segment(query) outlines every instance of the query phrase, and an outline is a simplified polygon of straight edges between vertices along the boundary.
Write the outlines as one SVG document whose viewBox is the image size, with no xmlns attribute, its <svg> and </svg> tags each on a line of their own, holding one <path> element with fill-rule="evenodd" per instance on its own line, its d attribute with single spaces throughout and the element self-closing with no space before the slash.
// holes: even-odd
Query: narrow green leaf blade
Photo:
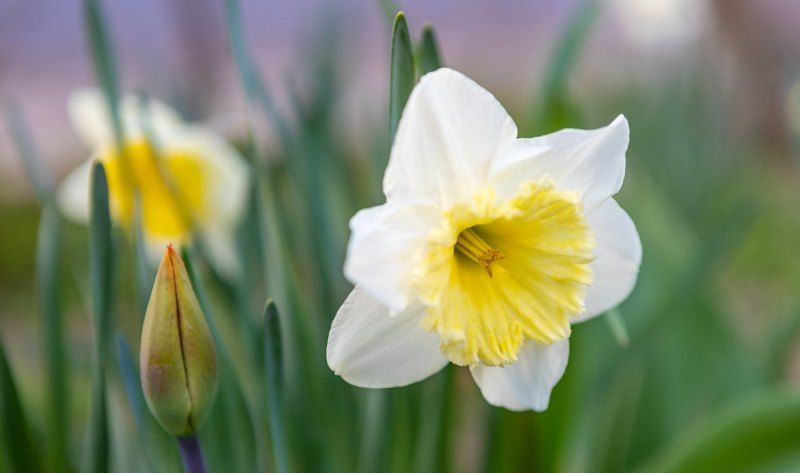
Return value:
<svg viewBox="0 0 800 473">
<path fill-rule="evenodd" d="M 427 23 L 422 26 L 421 36 L 416 51 L 416 60 L 417 72 L 420 77 L 426 74 L 442 67 L 442 62 L 436 37 L 433 26 Z"/>
<path fill-rule="evenodd" d="M 395 18 L 392 39 L 390 67 L 390 96 L 389 105 L 390 127 L 389 137 L 392 142 L 404 107 L 415 84 L 416 78 L 415 74 L 414 55 L 410 35 L 404 12 L 398 12 Z"/>
<path fill-rule="evenodd" d="M 282 343 L 280 329 L 280 320 L 277 308 L 272 300 L 268 300 L 263 311 L 263 335 L 267 398 L 269 423 L 276 471 L 278 473 L 284 473 L 288 471 L 286 447 L 285 442 L 286 430 L 284 426 L 283 367 Z"/>
<path fill-rule="evenodd" d="M 29 429 L 18 393 L 15 381 L 1 339 L 0 341 L 0 430 L 0 438 L 5 441 L 4 451 L 6 452 L 8 465 L 13 473 L 41 472 L 41 467 L 37 454 L 37 450 L 33 445 Z"/>
<path fill-rule="evenodd" d="M 90 204 L 89 253 L 90 286 L 94 327 L 94 350 L 92 368 L 92 385 L 87 458 L 88 471 L 92 473 L 108 472 L 110 456 L 108 426 L 108 415 L 106 402 L 105 361 L 111 328 L 111 296 L 112 256 L 111 223 L 109 209 L 107 179 L 102 163 L 95 162 L 92 167 L 91 177 Z"/>
<path fill-rule="evenodd" d="M 68 372 L 68 355 L 64 347 L 63 314 L 60 299 L 58 275 L 60 263 L 59 251 L 60 233 L 60 219 L 55 204 L 49 198 L 44 204 L 38 233 L 36 274 L 43 334 L 43 343 L 46 385 L 47 453 L 46 460 L 48 471 L 61 472 L 70 470 L 67 447 L 69 392 L 67 384 Z"/>
<path fill-rule="evenodd" d="M 630 341 L 627 328 L 621 310 L 617 307 L 606 312 L 604 318 L 613 337 L 620 347 L 627 347 Z"/>
<path fill-rule="evenodd" d="M 579 6 L 557 43 L 547 68 L 542 89 L 540 93 L 541 102 L 535 117 L 535 123 L 540 133 L 575 125 L 568 123 L 572 120 L 570 107 L 566 97 L 566 84 L 585 42 L 598 15 L 599 8 L 597 0 L 584 0 L 583 4 Z"/>
<path fill-rule="evenodd" d="M 800 436 L 800 397 L 795 393 L 764 393 L 725 411 L 703 429 L 691 435 L 677 435 L 675 444 L 663 452 L 654 462 L 637 471 L 641 473 L 705 473 L 711 471 L 739 472 L 772 471 L 769 467 L 784 462 L 792 464 L 794 469 L 781 471 L 796 471 L 800 466 L 800 457 L 797 452 L 797 440 Z"/>
<path fill-rule="evenodd" d="M 89 251 L 90 263 L 90 287 L 92 304 L 93 318 L 95 325 L 96 348 L 99 355 L 105 355 L 110 334 L 111 322 L 111 309 L 112 243 L 112 225 L 109 208 L 109 198 L 107 182 L 104 166 L 100 162 L 96 162 L 92 165 L 90 199 Z"/>
<path fill-rule="evenodd" d="M 389 429 L 387 421 L 391 392 L 386 390 L 367 390 L 366 395 L 364 422 L 358 466 L 358 473 L 365 473 L 385 470 L 389 441 L 387 433 Z"/>
<path fill-rule="evenodd" d="M 23 113 L 15 102 L 10 102 L 5 109 L 7 125 L 12 139 L 39 202 L 44 202 L 49 197 L 53 190 L 53 182 L 43 163 L 41 155 L 33 140 Z"/>
<path fill-rule="evenodd" d="M 122 150 L 124 141 L 124 131 L 118 108 L 119 86 L 110 37 L 106 28 L 103 14 L 98 0 L 84 0 L 85 23 L 96 75 L 105 96 L 108 109 L 108 115 L 111 119 L 116 144 L 118 149 Z"/>
<path fill-rule="evenodd" d="M 398 9 L 395 0 L 376 0 L 381 10 L 387 24 L 387 27 L 392 24 L 392 22 Z"/>
</svg>

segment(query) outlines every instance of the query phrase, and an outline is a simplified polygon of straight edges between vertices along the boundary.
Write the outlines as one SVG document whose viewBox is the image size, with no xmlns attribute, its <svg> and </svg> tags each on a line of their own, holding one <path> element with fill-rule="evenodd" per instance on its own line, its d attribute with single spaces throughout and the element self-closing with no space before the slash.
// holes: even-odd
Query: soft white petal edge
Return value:
<svg viewBox="0 0 800 473">
<path fill-rule="evenodd" d="M 107 105 L 102 91 L 98 89 L 83 89 L 72 93 L 68 101 L 67 110 L 72 125 L 79 137 L 87 147 L 94 148 L 113 142 L 113 126 L 107 111 Z M 142 134 L 142 124 L 144 119 L 148 120 L 150 127 L 155 130 L 161 130 L 181 123 L 179 115 L 170 107 L 155 99 L 147 98 L 145 102 L 138 97 L 127 95 L 121 98 L 119 105 L 119 112 L 126 136 L 138 136 Z M 141 105 L 147 103 L 146 108 Z"/>
<path fill-rule="evenodd" d="M 74 222 L 84 224 L 88 222 L 89 218 L 89 188 L 91 169 L 94 159 L 90 159 L 85 161 L 68 173 L 59 186 L 56 193 L 56 203 L 61 213 L 68 219 Z"/>
<path fill-rule="evenodd" d="M 351 232 L 344 269 L 346 277 L 362 290 L 388 307 L 393 312 L 401 311 L 413 300 L 411 277 L 417 253 L 423 247 L 430 232 L 439 222 L 442 213 L 435 207 L 423 202 L 400 199 L 396 199 L 380 206 L 364 209 L 358 212 L 350 221 Z"/>
<path fill-rule="evenodd" d="M 439 336 L 420 327 L 419 322 L 425 310 L 421 304 L 414 304 L 404 311 L 391 317 L 387 308 L 356 287 L 346 299 L 334 319 L 329 336 L 327 348 L 327 361 L 330 368 L 349 383 L 364 388 L 385 388 L 403 386 L 417 382 L 441 370 L 448 362 L 439 349 Z"/>
<path fill-rule="evenodd" d="M 472 376 L 479 387 L 483 396 L 490 404 L 515 411 L 533 410 L 542 411 L 547 409 L 552 389 L 562 377 L 567 365 L 569 353 L 569 340 L 563 340 L 548 346 L 541 345 L 532 341 L 526 342 L 521 349 L 516 363 L 502 367 L 494 367 L 478 366 L 472 370 Z"/>
<path fill-rule="evenodd" d="M 629 141 L 629 125 L 624 116 L 620 115 L 608 126 L 593 130 L 566 129 L 536 138 L 519 138 L 499 152 L 492 163 L 491 182 L 498 191 L 498 198 L 503 200 L 516 193 L 522 183 L 549 177 L 554 180 L 557 188 L 581 193 L 585 210 L 589 211 L 620 190 L 625 174 L 625 155 Z"/>
<path fill-rule="evenodd" d="M 500 103 L 486 90 L 463 74 L 447 68 L 442 68 L 423 76 L 412 92 L 402 114 L 383 182 L 384 192 L 388 200 L 401 196 L 412 196 L 432 199 L 446 209 L 456 202 L 467 202 L 474 192 L 486 185 L 490 162 L 500 149 L 512 142 L 517 136 L 516 125 Z"/>
<path fill-rule="evenodd" d="M 632 220 L 613 198 L 609 198 L 586 216 L 588 223 L 594 234 L 597 241 L 594 260 L 590 265 L 594 274 L 593 283 L 588 287 L 585 301 L 586 311 L 579 316 L 572 319 L 573 324 L 587 320 L 617 306 L 628 297 L 636 283 L 642 256 L 642 246 L 637 230 Z"/>
</svg>

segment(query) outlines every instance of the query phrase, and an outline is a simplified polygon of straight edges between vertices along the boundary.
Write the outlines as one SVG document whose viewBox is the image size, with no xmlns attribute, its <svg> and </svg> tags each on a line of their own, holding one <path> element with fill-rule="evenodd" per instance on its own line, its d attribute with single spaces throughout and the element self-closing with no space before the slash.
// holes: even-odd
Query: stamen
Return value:
<svg viewBox="0 0 800 473">
<path fill-rule="evenodd" d="M 489 246 L 472 228 L 464 229 L 458 236 L 454 247 L 471 260 L 477 263 L 486 271 L 491 279 L 493 276 L 492 264 L 505 258 L 499 251 Z"/>
</svg>

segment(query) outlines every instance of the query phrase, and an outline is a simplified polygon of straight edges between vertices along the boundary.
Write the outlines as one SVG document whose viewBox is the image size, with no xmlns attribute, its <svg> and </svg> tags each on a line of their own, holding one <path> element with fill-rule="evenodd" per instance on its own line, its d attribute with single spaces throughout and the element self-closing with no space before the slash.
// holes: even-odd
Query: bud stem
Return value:
<svg viewBox="0 0 800 473">
<path fill-rule="evenodd" d="M 185 473 L 206 473 L 206 469 L 200 444 L 195 435 L 184 437 L 177 437 L 177 439 Z"/>
</svg>

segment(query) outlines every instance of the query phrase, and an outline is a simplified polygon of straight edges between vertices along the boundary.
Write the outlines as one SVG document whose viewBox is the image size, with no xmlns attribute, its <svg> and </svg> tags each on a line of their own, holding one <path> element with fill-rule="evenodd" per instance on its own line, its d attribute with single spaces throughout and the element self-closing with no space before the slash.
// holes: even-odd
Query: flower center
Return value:
<svg viewBox="0 0 800 473">
<path fill-rule="evenodd" d="M 147 140 L 130 140 L 125 145 L 123 152 L 127 162 L 125 166 L 120 155 L 113 149 L 101 157 L 107 173 L 112 214 L 116 220 L 124 225 L 129 225 L 133 222 L 135 196 L 138 192 L 141 205 L 141 216 L 144 231 L 149 234 L 167 238 L 179 238 L 191 231 L 194 221 L 204 218 L 206 211 L 205 184 L 207 175 L 198 156 L 189 153 L 170 150 L 156 151 Z"/>
<path fill-rule="evenodd" d="M 421 254 L 414 272 L 414 282 L 418 297 L 428 307 L 422 326 L 440 335 L 442 352 L 455 364 L 501 366 L 515 362 L 520 348 L 527 340 L 546 345 L 567 338 L 570 333 L 570 318 L 583 312 L 586 286 L 593 280 L 589 266 L 596 243 L 583 214 L 579 197 L 576 193 L 557 191 L 550 181 L 541 183 L 529 182 L 508 201 L 497 204 L 492 190 L 477 192 L 470 203 L 457 205 L 443 214 L 443 224 L 431 233 L 426 249 Z"/>
<path fill-rule="evenodd" d="M 454 248 L 459 251 L 465 256 L 477 263 L 484 269 L 491 279 L 493 276 L 492 264 L 505 258 L 499 251 L 492 248 L 478 235 L 474 229 L 470 228 L 464 230 L 459 234 Z"/>
</svg>

